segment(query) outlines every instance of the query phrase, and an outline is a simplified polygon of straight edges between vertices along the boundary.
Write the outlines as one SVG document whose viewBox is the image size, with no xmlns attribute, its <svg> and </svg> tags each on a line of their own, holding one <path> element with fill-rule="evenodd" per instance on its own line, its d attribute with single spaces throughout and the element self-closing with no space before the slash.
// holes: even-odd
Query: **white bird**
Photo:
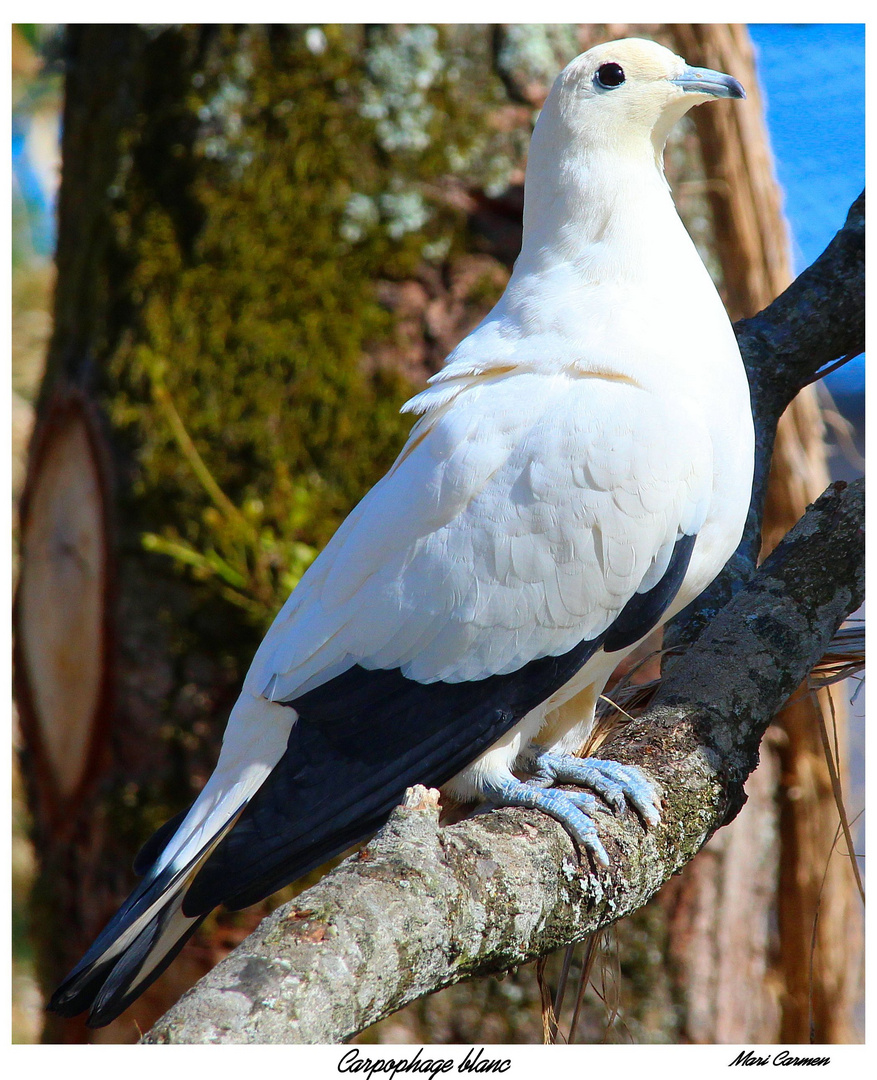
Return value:
<svg viewBox="0 0 877 1080">
<path fill-rule="evenodd" d="M 540 808 L 557 819 L 600 864 L 608 861 L 593 819 L 599 796 L 617 811 L 630 802 L 650 824 L 659 820 L 657 793 L 637 768 L 571 756 L 591 729 L 596 701 L 614 668 L 650 631 L 690 603 L 718 574 L 739 543 L 750 499 L 754 440 L 748 386 L 736 340 L 715 288 L 675 210 L 661 162 L 670 128 L 694 105 L 717 97 L 744 98 L 742 86 L 728 75 L 693 67 L 654 42 L 633 39 L 599 45 L 572 61 L 557 78 L 533 132 L 526 176 L 523 245 L 508 286 L 496 306 L 405 409 L 420 416 L 393 467 L 350 514 L 279 613 L 257 653 L 230 717 L 216 770 L 188 812 L 160 829 L 137 858 L 143 880 L 54 996 L 50 1007 L 68 1016 L 88 1008 L 94 1026 L 112 1020 L 159 974 L 214 905 L 239 908 L 261 899 L 378 829 L 414 782 L 439 787 L 458 799 Z M 549 787 L 555 780 L 590 789 L 570 793 Z"/>
</svg>

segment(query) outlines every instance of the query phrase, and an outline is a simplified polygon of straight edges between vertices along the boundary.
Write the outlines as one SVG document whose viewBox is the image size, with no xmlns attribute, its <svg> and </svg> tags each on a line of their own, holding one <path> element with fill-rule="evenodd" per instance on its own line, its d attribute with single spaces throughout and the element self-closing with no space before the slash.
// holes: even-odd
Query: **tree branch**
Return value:
<svg viewBox="0 0 877 1080">
<path fill-rule="evenodd" d="M 862 603 L 864 591 L 864 482 L 831 485 L 757 572 L 753 570 L 764 485 L 776 421 L 799 387 L 826 362 L 862 348 L 863 197 L 850 210 L 847 223 L 820 259 L 762 313 L 735 326 L 752 383 L 759 447 L 755 493 L 744 543 L 714 589 L 688 613 L 684 635 L 706 628 L 669 672 L 652 708 L 601 749 L 605 756 L 640 765 L 660 787 L 665 809 L 660 827 L 646 831 L 634 816 L 601 815 L 600 830 L 612 863 L 606 870 L 578 863 L 570 839 L 558 823 L 533 811 L 501 810 L 440 829 L 436 803 L 420 788 L 415 805 L 399 808 L 374 841 L 269 918 L 157 1023 L 144 1042 L 340 1042 L 419 997 L 474 975 L 499 973 L 582 938 L 639 908 L 701 848 L 715 830 L 732 819 L 744 802 L 743 783 L 757 763 L 759 741 L 775 713 L 821 657 L 842 620 Z"/>
<path fill-rule="evenodd" d="M 749 379 L 756 438 L 756 451 L 752 498 L 742 541 L 722 572 L 702 594 L 664 629 L 664 646 L 672 649 L 689 644 L 754 573 L 761 547 L 761 525 L 778 419 L 802 387 L 813 381 L 814 374 L 841 357 L 856 356 L 864 351 L 865 261 L 865 191 L 852 204 L 844 225 L 817 260 L 763 311 L 748 319 L 739 320 L 734 327 Z"/>
</svg>

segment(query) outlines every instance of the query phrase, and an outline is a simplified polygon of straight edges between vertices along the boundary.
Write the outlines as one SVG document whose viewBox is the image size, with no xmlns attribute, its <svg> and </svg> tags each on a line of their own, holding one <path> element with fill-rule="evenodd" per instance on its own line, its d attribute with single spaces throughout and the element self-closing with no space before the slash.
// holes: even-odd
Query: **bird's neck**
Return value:
<svg viewBox="0 0 877 1080">
<path fill-rule="evenodd" d="M 646 139 L 630 145 L 601 148 L 569 146 L 557 154 L 557 147 L 535 147 L 527 167 L 522 251 L 515 268 L 515 276 L 546 272 L 561 264 L 580 276 L 584 285 L 652 278 L 660 268 L 669 246 L 679 252 L 680 238 L 684 238 L 683 250 L 690 246 L 664 178 L 660 152 Z"/>
</svg>

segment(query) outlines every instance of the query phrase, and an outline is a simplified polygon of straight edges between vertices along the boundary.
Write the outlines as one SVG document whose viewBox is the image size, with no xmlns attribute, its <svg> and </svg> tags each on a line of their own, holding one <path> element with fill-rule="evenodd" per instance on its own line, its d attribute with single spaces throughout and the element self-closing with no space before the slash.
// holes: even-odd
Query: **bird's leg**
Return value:
<svg viewBox="0 0 877 1080">
<path fill-rule="evenodd" d="M 528 781 L 519 781 L 510 775 L 506 778 L 497 778 L 483 783 L 482 792 L 485 799 L 495 808 L 517 806 L 537 809 L 558 820 L 582 849 L 590 851 L 602 865 L 609 866 L 609 861 L 606 851 L 599 839 L 595 825 L 589 814 L 597 808 L 597 799 L 584 792 L 569 792 L 557 790 L 546 790 L 541 777 Z"/>
<path fill-rule="evenodd" d="M 571 755 L 557 754 L 536 748 L 536 753 L 531 764 L 534 782 L 542 786 L 558 783 L 570 783 L 584 786 L 593 791 L 618 812 L 622 812 L 628 802 L 636 809 L 648 824 L 655 825 L 660 821 L 659 798 L 652 784 L 638 768 L 608 760 L 593 758 L 579 758 Z"/>
</svg>

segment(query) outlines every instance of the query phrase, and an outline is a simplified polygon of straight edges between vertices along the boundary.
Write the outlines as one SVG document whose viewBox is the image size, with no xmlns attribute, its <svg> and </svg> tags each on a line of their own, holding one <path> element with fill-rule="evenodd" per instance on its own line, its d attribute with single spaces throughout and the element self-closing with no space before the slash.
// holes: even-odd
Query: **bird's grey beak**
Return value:
<svg viewBox="0 0 877 1080">
<path fill-rule="evenodd" d="M 710 69 L 694 67 L 686 65 L 681 75 L 671 81 L 685 91 L 698 93 L 716 97 L 745 99 L 746 94 L 740 82 L 731 76 Z"/>
</svg>

